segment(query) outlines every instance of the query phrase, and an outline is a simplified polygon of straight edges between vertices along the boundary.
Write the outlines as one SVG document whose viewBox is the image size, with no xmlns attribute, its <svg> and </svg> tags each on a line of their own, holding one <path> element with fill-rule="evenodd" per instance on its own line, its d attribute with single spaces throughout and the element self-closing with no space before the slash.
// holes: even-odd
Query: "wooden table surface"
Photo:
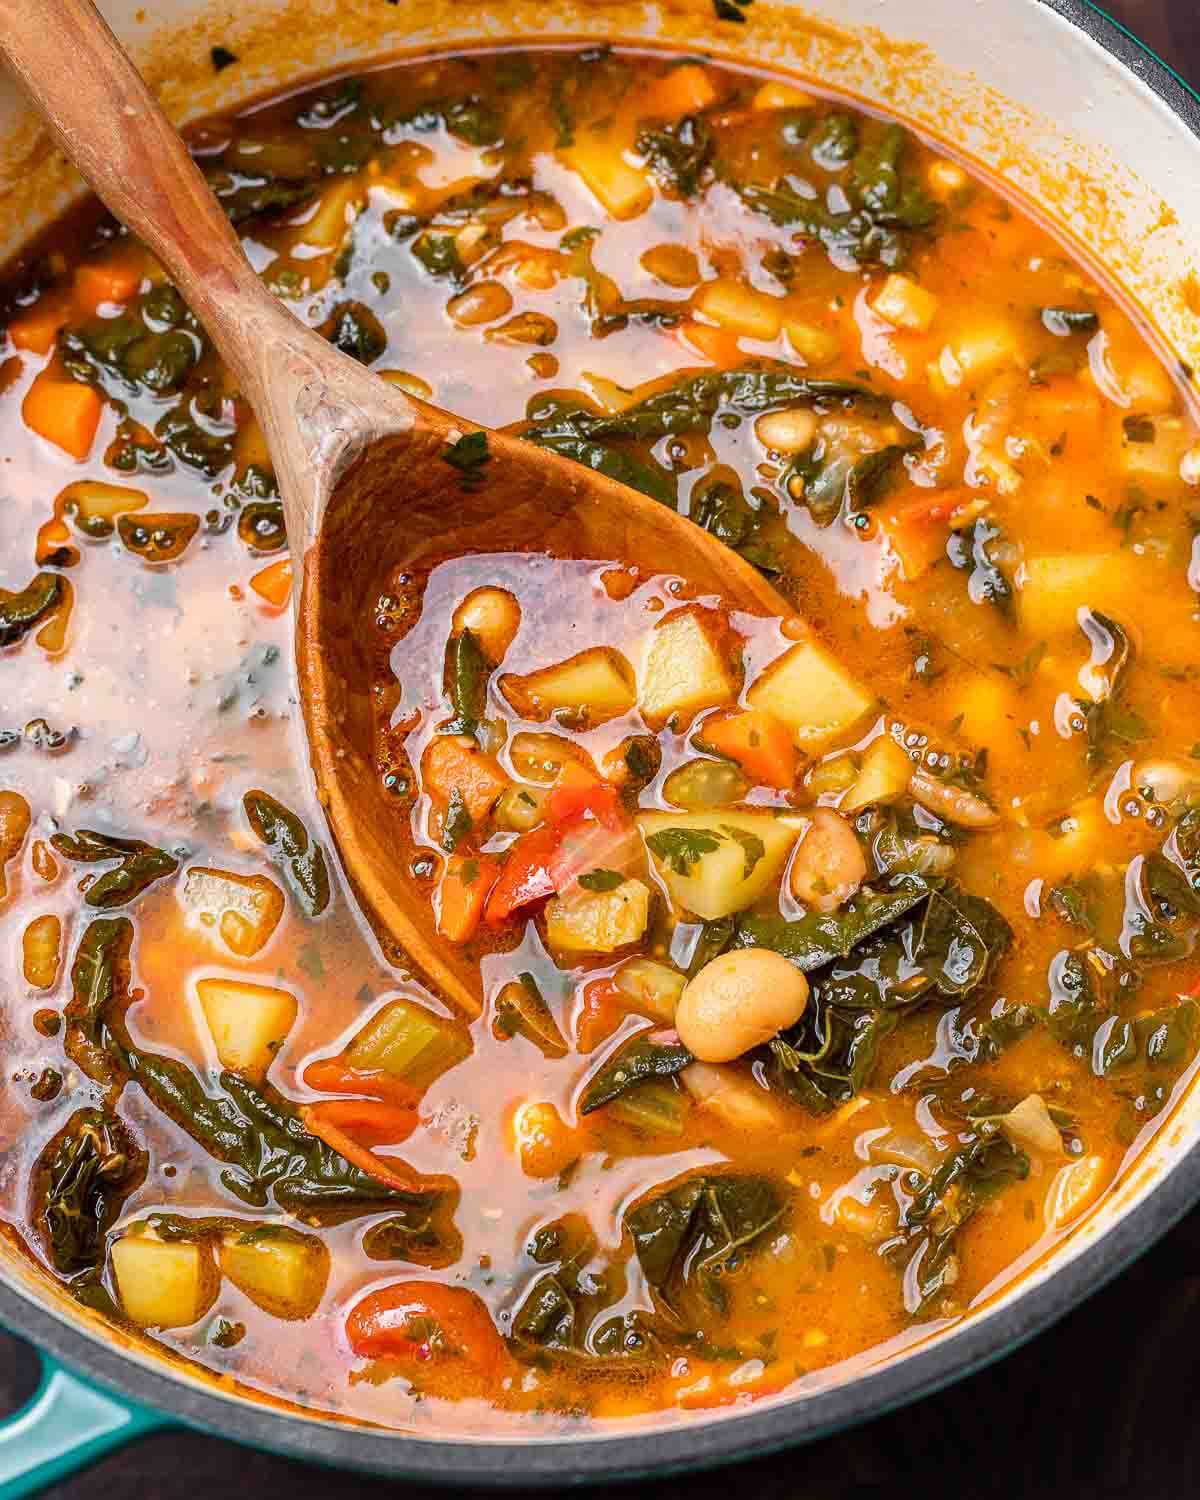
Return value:
<svg viewBox="0 0 1200 1500">
<path fill-rule="evenodd" d="M 1200 1433 L 1194 1392 L 1200 1387 L 1200 1208 L 1121 1278 L 1031 1345 L 949 1390 L 871 1424 L 797 1451 L 711 1474 L 624 1487 L 621 1500 L 688 1494 L 689 1500 L 716 1500 L 732 1486 L 757 1500 L 837 1500 L 918 1492 L 923 1500 L 1120 1500 L 1186 1500 L 1200 1486 Z M 149 1437 L 46 1492 L 55 1500 L 211 1500 L 286 1493 L 288 1500 L 348 1500 L 363 1493 L 369 1481 L 250 1451 L 192 1432 Z M 1200 0 L 1108 0 L 1107 9 L 1192 82 L 1200 86 Z M 0 1334 L 0 1412 L 13 1409 L 31 1394 L 37 1373 L 29 1350 Z M 446 1491 L 372 1481 L 369 1488 L 414 1500 L 435 1500 Z"/>
</svg>

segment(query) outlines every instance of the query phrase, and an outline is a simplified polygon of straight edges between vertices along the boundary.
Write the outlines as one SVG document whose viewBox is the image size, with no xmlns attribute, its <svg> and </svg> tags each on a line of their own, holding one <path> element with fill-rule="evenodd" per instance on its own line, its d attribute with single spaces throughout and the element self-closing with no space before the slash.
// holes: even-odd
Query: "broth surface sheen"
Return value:
<svg viewBox="0 0 1200 1500">
<path fill-rule="evenodd" d="M 531 555 L 501 526 L 488 553 L 416 556 L 362 600 L 380 777 L 393 796 L 395 858 L 482 972 L 483 1015 L 463 1018 L 380 951 L 343 882 L 308 777 L 290 660 L 291 559 L 263 435 L 200 328 L 147 253 L 90 201 L 52 229 L 7 270 L 0 355 L 0 1022 L 9 1084 L 0 1097 L 0 1211 L 7 1236 L 89 1309 L 245 1391 L 350 1419 L 421 1431 L 551 1435 L 730 1407 L 839 1380 L 955 1322 L 1055 1246 L 1126 1170 L 1191 1076 L 1200 1044 L 1200 765 L 1197 619 L 1200 438 L 1183 390 L 1119 295 L 1022 208 L 900 127 L 791 80 L 703 58 L 567 46 L 418 58 L 331 80 L 191 129 L 191 146 L 269 287 L 348 353 L 416 395 L 596 468 L 686 513 L 774 580 L 796 615 L 751 617 L 636 559 Z M 466 488 L 487 484 L 487 447 L 469 438 L 447 454 Z"/>
</svg>

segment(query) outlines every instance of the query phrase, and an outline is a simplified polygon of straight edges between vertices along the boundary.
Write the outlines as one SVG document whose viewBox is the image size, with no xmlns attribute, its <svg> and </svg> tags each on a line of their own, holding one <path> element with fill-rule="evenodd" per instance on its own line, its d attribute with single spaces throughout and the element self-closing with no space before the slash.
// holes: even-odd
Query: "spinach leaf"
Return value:
<svg viewBox="0 0 1200 1500">
<path fill-rule="evenodd" d="M 607 1104 L 649 1078 L 673 1077 L 695 1060 L 673 1030 L 664 1031 L 642 1030 L 607 1057 L 590 1077 L 579 1097 L 578 1113 L 585 1115 Z"/>
<path fill-rule="evenodd" d="M 335 306 L 318 330 L 335 347 L 363 365 L 371 365 L 387 347 L 387 334 L 377 316 L 361 302 L 350 300 Z"/>
<path fill-rule="evenodd" d="M 75 1112 L 41 1153 L 32 1173 L 33 1219 L 54 1268 L 65 1276 L 98 1271 L 103 1263 L 106 1237 L 127 1197 L 144 1179 L 148 1158 L 119 1118 L 98 1109 L 86 1107 Z"/>
<path fill-rule="evenodd" d="M 776 1187 L 763 1176 L 703 1174 L 689 1177 L 633 1205 L 623 1217 L 644 1276 L 665 1307 L 676 1317 L 682 1317 L 688 1301 L 696 1298 L 709 1307 L 723 1312 L 728 1304 L 721 1281 L 737 1272 L 755 1243 L 782 1219 L 786 1207 Z"/>
<path fill-rule="evenodd" d="M 591 871 L 578 875 L 578 883 L 582 888 L 591 892 L 602 893 L 612 891 L 624 883 L 625 878 L 620 872 L 602 868 L 598 868 Z"/>
<path fill-rule="evenodd" d="M 774 550 L 760 538 L 765 527 L 777 514 L 757 498 L 748 499 L 736 485 L 723 481 L 716 481 L 692 496 L 690 514 L 692 520 L 764 573 L 777 574 L 783 569 Z"/>
<path fill-rule="evenodd" d="M 1101 892 L 1100 882 L 1093 873 L 1077 879 L 1070 876 L 1049 889 L 1047 903 L 1052 911 L 1063 920 L 1089 934 L 1095 933 L 1098 921 Z"/>
<path fill-rule="evenodd" d="M 568 1053 L 567 1044 L 533 975 L 527 971 L 520 974 L 517 981 L 504 986 L 496 998 L 493 1031 L 503 1037 L 522 1036 L 532 1043 L 548 1058 L 562 1058 Z M 621 883 L 622 877 L 617 876 L 617 884 Z"/>
<path fill-rule="evenodd" d="M 447 1185 L 446 1190 L 412 1194 L 411 1200 L 389 1206 L 389 1216 L 373 1224 L 363 1235 L 362 1249 L 370 1259 L 378 1261 L 402 1261 L 431 1268 L 443 1268 L 456 1263 L 462 1254 L 462 1239 L 452 1220 L 458 1193 Z"/>
<path fill-rule="evenodd" d="M 1096 332 L 1100 326 L 1099 316 L 1092 310 L 1060 307 L 1043 307 L 1040 313 L 1040 320 L 1047 331 L 1059 337 L 1066 338 L 1082 333 L 1090 335 Z"/>
<path fill-rule="evenodd" d="M 486 698 L 489 674 L 488 665 L 477 635 L 469 629 L 462 629 L 451 643 L 449 666 L 449 695 L 454 712 L 454 718 L 442 728 L 443 733 L 474 735 L 486 711 Z"/>
<path fill-rule="evenodd" d="M 303 821 L 282 803 L 261 789 L 252 789 L 243 796 L 243 807 L 254 834 L 265 845 L 270 862 L 282 871 L 307 917 L 316 918 L 327 908 L 330 898 L 330 885 L 327 867 L 322 847 L 311 839 Z"/>
<path fill-rule="evenodd" d="M 999 527 L 987 517 L 980 517 L 969 527 L 953 533 L 947 545 L 947 555 L 955 568 L 968 573 L 968 595 L 974 604 L 989 603 L 1005 616 L 1011 618 L 1014 608 L 1014 593 L 1010 581 L 992 555 L 993 544 L 1004 540 Z"/>
<path fill-rule="evenodd" d="M 486 431 L 474 431 L 461 436 L 443 450 L 441 457 L 445 462 L 458 471 L 462 488 L 469 490 L 479 489 L 482 485 L 485 477 L 484 471 L 491 458 Z"/>
<path fill-rule="evenodd" d="M 582 436 L 575 428 L 577 408 L 563 402 L 557 409 L 559 415 L 549 419 L 545 426 L 528 429 L 522 435 L 527 441 L 591 469 L 667 505 L 673 506 L 675 502 L 674 488 L 664 471 L 655 463 L 642 462 L 607 444 Z"/>
<path fill-rule="evenodd" d="M 1133 649 L 1128 634 L 1119 623 L 1098 611 L 1087 609 L 1081 613 L 1081 626 L 1092 648 L 1092 658 L 1088 670 L 1094 684 L 1090 698 L 1077 700 L 1087 744 L 1086 761 L 1095 783 L 1113 757 L 1126 746 L 1145 740 L 1150 732 L 1142 719 L 1121 701 L 1133 656 Z"/>
<path fill-rule="evenodd" d="M 125 917 L 95 919 L 89 923 L 79 942 L 71 971 L 72 996 L 64 1010 L 65 1029 L 64 1052 L 89 1079 L 103 1086 L 111 1084 L 118 1076 L 119 1068 L 107 1049 L 106 1017 L 113 1008 L 121 1009 L 129 1003 L 130 955 L 134 925 Z"/>
<path fill-rule="evenodd" d="M 1138 856 L 1131 862 L 1126 874 L 1126 902 L 1120 946 L 1126 957 L 1141 962 L 1161 962 L 1185 957 L 1192 951 L 1200 910 L 1200 895 L 1185 870 L 1164 854 L 1155 852 L 1145 856 Z"/>
<path fill-rule="evenodd" d="M 24 589 L 17 591 L 0 590 L 0 648 L 16 644 L 41 620 L 57 607 L 63 597 L 64 581 L 61 574 L 43 571 L 38 573 Z"/>
<path fill-rule="evenodd" d="M 953 1256 L 957 1234 L 982 1206 L 1008 1186 L 1027 1177 L 1031 1166 L 1025 1153 L 1012 1145 L 993 1122 L 978 1122 L 975 1135 L 922 1180 L 903 1209 L 897 1238 L 883 1246 L 883 1253 L 902 1272 L 905 1308 L 913 1316 L 923 1313 L 940 1294 L 955 1283 L 957 1267 Z"/>
<path fill-rule="evenodd" d="M 983 1064 L 994 1062 L 1009 1048 L 1035 1028 L 1044 1018 L 1044 1013 L 1036 1007 L 1024 1004 L 1012 1005 L 1005 1004 L 983 1017 L 967 1014 L 960 1007 L 949 1013 L 950 1022 L 949 1035 L 956 1056 L 965 1062 Z"/>
<path fill-rule="evenodd" d="M 637 150 L 661 185 L 680 198 L 689 199 L 696 195 L 710 165 L 714 142 L 711 128 L 702 116 L 688 115 L 674 122 L 640 130 L 636 140 Z"/>
<path fill-rule="evenodd" d="M 940 995 L 949 998 L 961 998 L 983 983 L 994 960 L 1006 949 L 1012 938 L 1012 929 L 1001 913 L 985 899 L 971 894 L 951 881 L 932 888 L 921 923 L 916 950 Z"/>
<path fill-rule="evenodd" d="M 812 912 L 790 922 L 777 917 L 749 915 L 738 919 L 732 947 L 768 947 L 785 956 L 806 974 L 850 953 L 859 943 L 926 901 L 932 888 L 923 880 L 907 877 L 894 880 L 881 890 L 865 885 L 847 904 L 831 915 Z"/>
<path fill-rule="evenodd" d="M 124 905 L 139 896 L 154 883 L 177 870 L 179 862 L 175 857 L 141 840 L 122 838 L 94 830 L 82 829 L 72 836 L 60 833 L 51 836 L 51 843 L 56 850 L 72 861 L 85 862 L 118 861 L 117 867 L 102 874 L 89 885 L 83 897 L 88 906 L 105 910 Z"/>
</svg>

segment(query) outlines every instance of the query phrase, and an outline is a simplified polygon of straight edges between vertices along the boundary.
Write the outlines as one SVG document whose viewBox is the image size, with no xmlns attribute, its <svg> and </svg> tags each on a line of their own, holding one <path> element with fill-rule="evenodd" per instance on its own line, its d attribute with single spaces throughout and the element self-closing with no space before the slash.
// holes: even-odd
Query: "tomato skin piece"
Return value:
<svg viewBox="0 0 1200 1500">
<path fill-rule="evenodd" d="M 525 834 L 513 845 L 507 861 L 489 895 L 484 915 L 489 924 L 499 924 L 521 907 L 554 894 L 557 889 L 550 868 L 558 849 L 561 836 L 559 828 L 549 825 L 543 825 Z"/>
<path fill-rule="evenodd" d="M 483 1302 L 466 1288 L 445 1286 L 435 1282 L 415 1280 L 394 1283 L 367 1294 L 352 1308 L 345 1321 L 346 1334 L 353 1352 L 361 1358 L 389 1358 L 411 1364 L 415 1374 L 440 1357 L 465 1361 L 476 1375 L 495 1379 L 513 1362 Z"/>
<path fill-rule="evenodd" d="M 546 804 L 547 815 L 551 821 L 561 824 L 575 821 L 589 814 L 607 828 L 616 831 L 627 825 L 628 821 L 617 789 L 577 761 L 567 761 L 563 765 Z"/>
</svg>

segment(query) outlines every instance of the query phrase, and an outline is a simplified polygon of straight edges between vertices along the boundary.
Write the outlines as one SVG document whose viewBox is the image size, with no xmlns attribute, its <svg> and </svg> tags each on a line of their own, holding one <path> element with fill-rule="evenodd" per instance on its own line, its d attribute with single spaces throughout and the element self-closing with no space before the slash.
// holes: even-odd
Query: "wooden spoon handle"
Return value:
<svg viewBox="0 0 1200 1500">
<path fill-rule="evenodd" d="M 69 156 L 111 211 L 151 249 L 241 376 L 246 357 L 227 306 L 248 296 L 268 297 L 242 253 L 237 237 L 172 125 L 90 0 L 0 0 L 0 51 Z"/>
<path fill-rule="evenodd" d="M 245 258 L 236 235 L 182 141 L 91 0 L 0 0 L 0 52 L 65 150 L 106 205 L 158 258 L 207 330 L 259 418 L 275 461 L 291 537 L 302 546 L 312 537 L 320 511 L 341 467 L 375 434 L 413 426 L 420 418 L 408 400 L 341 354 L 272 297 Z"/>
</svg>

